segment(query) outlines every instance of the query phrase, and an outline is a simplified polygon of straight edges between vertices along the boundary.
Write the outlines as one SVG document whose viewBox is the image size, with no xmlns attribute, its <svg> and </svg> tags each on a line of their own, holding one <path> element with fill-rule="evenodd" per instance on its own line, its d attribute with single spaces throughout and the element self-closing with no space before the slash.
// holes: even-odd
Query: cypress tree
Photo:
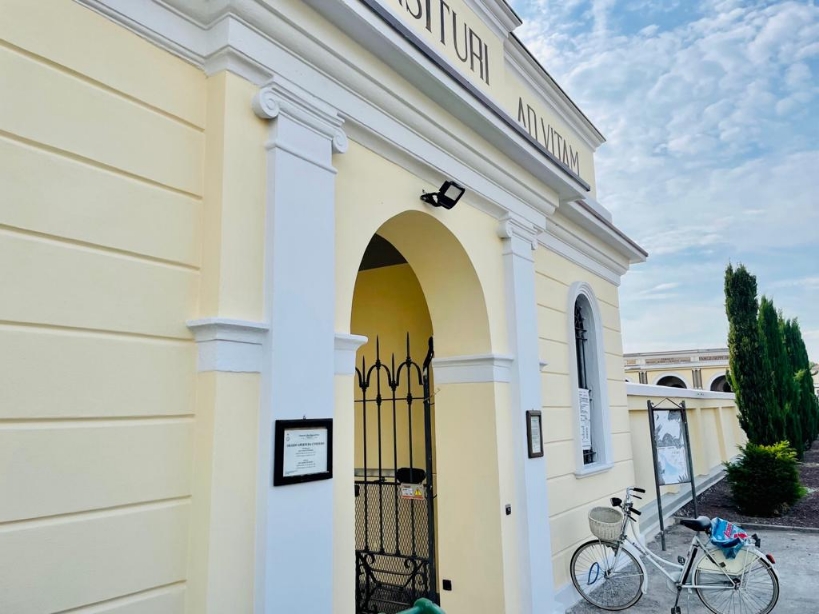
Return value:
<svg viewBox="0 0 819 614">
<path fill-rule="evenodd" d="M 794 380 L 795 397 L 794 402 L 801 420 L 803 434 L 809 448 L 819 435 L 819 401 L 814 392 L 811 374 L 811 365 L 797 319 L 784 321 L 782 327 L 786 349 L 790 362 Z"/>
<path fill-rule="evenodd" d="M 779 441 L 770 410 L 775 404 L 769 381 L 770 368 L 767 364 L 767 354 L 759 339 L 757 289 L 756 279 L 742 264 L 735 269 L 729 263 L 725 275 L 726 312 L 729 325 L 728 341 L 729 351 L 729 382 L 735 394 L 740 424 L 752 443 L 770 445 Z"/>
<path fill-rule="evenodd" d="M 780 326 L 780 317 L 777 313 L 773 303 L 768 297 L 762 296 L 759 303 L 758 326 L 760 343 L 763 349 L 763 364 L 766 369 L 766 377 L 774 402 L 769 408 L 772 429 L 777 440 L 788 440 L 800 459 L 803 454 L 804 444 L 801 421 L 793 402 L 795 394 L 794 388 L 795 384 L 794 375 L 785 345 L 784 332 Z"/>
</svg>

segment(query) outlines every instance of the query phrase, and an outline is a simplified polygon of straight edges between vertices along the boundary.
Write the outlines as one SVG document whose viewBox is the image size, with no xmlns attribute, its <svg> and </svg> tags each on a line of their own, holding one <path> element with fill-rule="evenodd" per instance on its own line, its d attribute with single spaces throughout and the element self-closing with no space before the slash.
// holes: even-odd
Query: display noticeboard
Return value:
<svg viewBox="0 0 819 614">
<path fill-rule="evenodd" d="M 656 404 L 651 401 L 647 402 L 648 415 L 654 466 L 656 495 L 662 547 L 665 551 L 665 533 L 661 487 L 686 483 L 690 484 L 694 515 L 698 515 L 695 484 L 685 401 L 677 403 L 667 398 Z M 672 407 L 658 407 L 666 402 Z"/>
<path fill-rule="evenodd" d="M 273 486 L 280 486 L 332 478 L 332 419 L 305 419 L 301 420 L 279 420 L 275 421 L 274 446 Z"/>
<path fill-rule="evenodd" d="M 653 435 L 656 446 L 656 452 L 657 478 L 660 485 L 673 485 L 691 482 L 691 477 L 688 465 L 688 444 L 684 427 L 682 410 L 664 410 L 654 409 L 654 431 Z"/>
</svg>

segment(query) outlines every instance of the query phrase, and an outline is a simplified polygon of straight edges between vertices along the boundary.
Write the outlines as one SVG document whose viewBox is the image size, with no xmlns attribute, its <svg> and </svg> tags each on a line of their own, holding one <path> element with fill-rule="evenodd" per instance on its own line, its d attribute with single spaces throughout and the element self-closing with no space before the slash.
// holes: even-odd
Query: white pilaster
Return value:
<svg viewBox="0 0 819 614">
<path fill-rule="evenodd" d="M 522 614 L 551 614 L 554 610 L 554 590 L 548 504 L 547 475 L 545 457 L 528 459 L 527 435 L 525 425 L 526 410 L 541 409 L 541 365 L 538 348 L 537 307 L 535 289 L 535 272 L 533 251 L 537 246 L 537 229 L 523 220 L 508 215 L 501 220 L 497 232 L 504 241 L 504 267 L 506 303 L 510 348 L 515 358 L 510 370 L 513 417 L 512 415 L 517 502 L 520 518 L 518 535 Z"/>
<path fill-rule="evenodd" d="M 295 611 L 332 612 L 334 488 L 331 480 L 272 487 L 272 440 L 275 419 L 333 418 L 336 362 L 334 319 L 335 290 L 334 245 L 335 170 L 332 165 L 332 153 L 344 153 L 348 143 L 341 128 L 342 120 L 332 106 L 283 78 L 275 77 L 256 94 L 251 106 L 259 117 L 271 120 L 267 152 L 267 178 L 265 248 L 265 315 L 271 326 L 265 353 L 260 421 L 259 486 L 257 533 L 256 614 Z"/>
</svg>

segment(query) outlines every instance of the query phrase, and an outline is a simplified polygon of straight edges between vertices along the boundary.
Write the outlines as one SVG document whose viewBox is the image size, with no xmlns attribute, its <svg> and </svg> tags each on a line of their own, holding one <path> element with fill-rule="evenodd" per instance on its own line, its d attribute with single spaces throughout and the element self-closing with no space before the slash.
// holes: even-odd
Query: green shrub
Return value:
<svg viewBox="0 0 819 614">
<path fill-rule="evenodd" d="M 732 463 L 726 463 L 727 480 L 731 488 L 734 502 L 742 513 L 755 516 L 771 516 L 782 515 L 806 493 L 800 483 L 795 450 L 786 442 L 780 442 L 772 445 L 760 445 L 749 443 L 744 447 L 740 447 L 742 454 L 738 460 Z"/>
</svg>

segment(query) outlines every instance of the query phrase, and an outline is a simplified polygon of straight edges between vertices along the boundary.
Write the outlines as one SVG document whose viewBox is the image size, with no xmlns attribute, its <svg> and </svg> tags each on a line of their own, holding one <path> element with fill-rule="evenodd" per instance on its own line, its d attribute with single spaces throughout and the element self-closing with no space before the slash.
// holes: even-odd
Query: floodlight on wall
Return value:
<svg viewBox="0 0 819 614">
<path fill-rule="evenodd" d="M 447 180 L 441 187 L 438 192 L 430 193 L 423 192 L 420 198 L 422 201 L 436 207 L 443 207 L 446 209 L 452 209 L 463 195 L 465 191 L 463 187 L 453 181 Z"/>
</svg>

